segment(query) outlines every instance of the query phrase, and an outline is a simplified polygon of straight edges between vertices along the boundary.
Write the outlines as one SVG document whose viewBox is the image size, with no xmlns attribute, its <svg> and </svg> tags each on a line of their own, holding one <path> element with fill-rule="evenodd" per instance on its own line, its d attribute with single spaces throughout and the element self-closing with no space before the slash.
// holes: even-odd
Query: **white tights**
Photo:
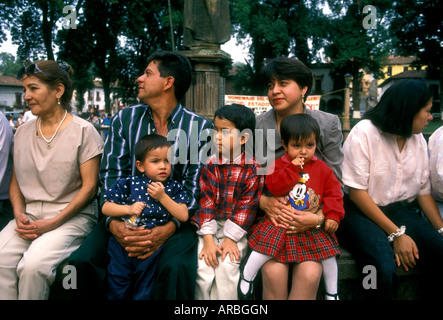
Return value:
<svg viewBox="0 0 443 320">
<path fill-rule="evenodd" d="M 248 282 L 250 282 L 254 280 L 258 272 L 264 264 L 273 257 L 254 251 L 252 251 L 246 263 L 243 271 L 244 281 L 241 278 L 240 287 L 241 291 L 245 294 L 247 293 L 249 286 Z M 337 294 L 338 276 L 338 268 L 335 256 L 321 261 L 323 272 L 323 276 L 326 292 L 332 295 Z M 327 300 L 333 300 L 336 298 L 326 295 L 325 298 Z"/>
</svg>

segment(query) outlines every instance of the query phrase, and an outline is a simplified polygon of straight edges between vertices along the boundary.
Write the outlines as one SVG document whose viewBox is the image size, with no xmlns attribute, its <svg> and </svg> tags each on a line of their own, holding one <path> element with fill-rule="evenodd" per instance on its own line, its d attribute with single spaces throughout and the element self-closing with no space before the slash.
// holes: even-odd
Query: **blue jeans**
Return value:
<svg viewBox="0 0 443 320">
<path fill-rule="evenodd" d="M 367 265 L 371 265 L 376 268 L 377 280 L 376 289 L 364 289 L 366 299 L 395 299 L 396 283 L 398 279 L 392 246 L 387 239 L 387 235 L 382 229 L 366 216 L 345 196 L 345 217 L 341 223 L 337 233 L 340 244 L 351 253 L 361 270 Z M 419 257 L 417 263 L 420 267 L 422 294 L 434 299 L 441 298 L 441 289 L 443 285 L 443 238 L 421 213 L 417 208 L 402 202 L 398 202 L 380 208 L 390 220 L 398 226 L 406 225 L 406 234 L 412 238 L 416 244 L 419 251 Z M 362 278 L 368 275 L 361 272 Z"/>
<path fill-rule="evenodd" d="M 153 295 L 152 290 L 160 252 L 162 248 L 158 250 L 152 255 L 146 259 L 142 260 L 134 257 L 128 257 L 128 253 L 124 249 L 112 235 L 109 240 L 108 252 L 110 256 L 110 261 L 108 267 L 108 300 L 151 300 Z"/>
</svg>

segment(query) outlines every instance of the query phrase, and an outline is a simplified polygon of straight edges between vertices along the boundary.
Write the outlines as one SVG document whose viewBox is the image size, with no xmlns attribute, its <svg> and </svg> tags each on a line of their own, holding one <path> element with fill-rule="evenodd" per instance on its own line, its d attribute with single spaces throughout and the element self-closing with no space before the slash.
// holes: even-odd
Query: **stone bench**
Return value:
<svg viewBox="0 0 443 320">
<path fill-rule="evenodd" d="M 363 295 L 364 289 L 361 276 L 361 272 L 351 254 L 345 248 L 341 247 L 342 257 L 337 260 L 338 264 L 339 280 L 338 288 L 339 294 L 341 300 L 359 300 L 363 299 Z M 402 300 L 415 300 L 419 299 L 418 292 L 418 276 L 420 272 L 419 268 L 416 267 L 406 272 L 402 267 L 398 267 L 397 272 L 400 277 L 400 280 L 397 295 L 397 299 Z M 321 283 L 319 291 L 320 297 L 323 292 L 323 284 Z M 370 271 L 363 276 L 370 275 Z"/>
<path fill-rule="evenodd" d="M 339 295 L 341 300 L 362 300 L 364 290 L 361 278 L 361 272 L 351 254 L 345 249 L 341 247 L 342 258 L 337 259 L 339 276 L 338 274 L 339 283 L 338 286 Z M 418 296 L 418 276 L 420 272 L 419 268 L 417 267 L 406 272 L 402 267 L 398 267 L 397 272 L 400 277 L 400 281 L 398 289 L 398 294 L 397 298 L 401 300 L 417 300 L 421 297 Z M 52 287 L 55 291 L 51 293 L 50 299 L 61 300 L 69 299 L 69 292 L 68 292 L 62 288 L 62 282 L 66 274 L 63 273 L 63 268 L 67 265 L 67 261 L 57 268 L 57 275 L 55 280 L 58 284 Z M 318 299 L 323 299 L 324 291 L 323 281 L 321 281 L 319 289 Z"/>
</svg>

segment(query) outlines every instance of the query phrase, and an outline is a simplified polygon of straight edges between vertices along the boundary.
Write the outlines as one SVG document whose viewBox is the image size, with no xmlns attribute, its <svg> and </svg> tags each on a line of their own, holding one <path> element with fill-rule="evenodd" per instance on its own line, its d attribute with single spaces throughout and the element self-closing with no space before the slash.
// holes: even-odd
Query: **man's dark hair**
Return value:
<svg viewBox="0 0 443 320">
<path fill-rule="evenodd" d="M 379 129 L 384 132 L 408 138 L 412 136 L 413 119 L 420 109 L 424 108 L 432 97 L 432 93 L 424 80 L 416 79 L 402 79 L 390 86 L 385 92 L 376 106 L 365 113 L 364 118 L 369 120 Z"/>
<path fill-rule="evenodd" d="M 135 159 L 139 161 L 144 161 L 149 151 L 151 151 L 164 146 L 170 147 L 172 143 L 163 136 L 156 134 L 150 134 L 142 137 L 140 139 L 136 144 L 134 149 Z"/>
<path fill-rule="evenodd" d="M 285 117 L 282 121 L 280 125 L 280 132 L 284 145 L 288 146 L 289 141 L 296 138 L 298 142 L 304 141 L 309 138 L 314 134 L 317 145 L 319 143 L 320 135 L 320 128 L 318 122 L 314 118 L 307 114 L 301 113 L 303 114 L 295 114 Z"/>
<path fill-rule="evenodd" d="M 170 51 L 157 51 L 152 54 L 147 60 L 147 66 L 153 61 L 157 63 L 157 67 L 162 77 L 170 76 L 174 78 L 174 90 L 177 101 L 181 101 L 184 96 L 188 90 L 190 86 L 192 77 L 192 68 L 190 63 L 188 59 L 184 56 L 176 52 Z"/>
</svg>

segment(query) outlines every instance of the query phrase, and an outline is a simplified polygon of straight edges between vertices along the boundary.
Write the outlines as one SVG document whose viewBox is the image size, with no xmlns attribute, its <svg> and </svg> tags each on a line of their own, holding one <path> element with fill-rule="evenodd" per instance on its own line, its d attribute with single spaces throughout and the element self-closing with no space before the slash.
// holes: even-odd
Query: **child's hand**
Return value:
<svg viewBox="0 0 443 320">
<path fill-rule="evenodd" d="M 339 225 L 337 221 L 329 219 L 326 219 L 325 224 L 325 231 L 332 233 L 333 233 L 337 230 Z"/>
<path fill-rule="evenodd" d="M 164 189 L 164 185 L 160 182 L 152 182 L 152 183 L 148 185 L 147 189 L 150 196 L 157 200 L 160 200 L 163 195 L 165 194 Z"/>
<path fill-rule="evenodd" d="M 302 157 L 297 157 L 293 159 L 292 162 L 295 166 L 301 166 L 301 168 L 304 164 L 304 160 L 306 160 Z"/>
<path fill-rule="evenodd" d="M 222 253 L 221 261 L 225 261 L 224 260 L 227 254 L 229 254 L 230 259 L 233 264 L 234 262 L 234 256 L 237 261 L 241 260 L 240 259 L 240 252 L 238 248 L 237 243 L 233 240 L 229 238 L 225 238 L 225 240 L 220 244 L 219 248 L 221 249 Z"/>
<path fill-rule="evenodd" d="M 140 215 L 143 210 L 146 206 L 146 204 L 142 202 L 136 202 L 130 206 L 129 209 L 128 215 L 132 216 L 135 215 Z"/>
<path fill-rule="evenodd" d="M 223 253 L 220 249 L 215 243 L 213 239 L 213 234 L 208 234 L 210 235 L 204 235 L 204 245 L 199 255 L 199 259 L 204 259 L 205 263 L 209 266 L 211 266 L 215 269 L 218 265 L 218 261 L 217 254 L 221 255 Z"/>
</svg>

